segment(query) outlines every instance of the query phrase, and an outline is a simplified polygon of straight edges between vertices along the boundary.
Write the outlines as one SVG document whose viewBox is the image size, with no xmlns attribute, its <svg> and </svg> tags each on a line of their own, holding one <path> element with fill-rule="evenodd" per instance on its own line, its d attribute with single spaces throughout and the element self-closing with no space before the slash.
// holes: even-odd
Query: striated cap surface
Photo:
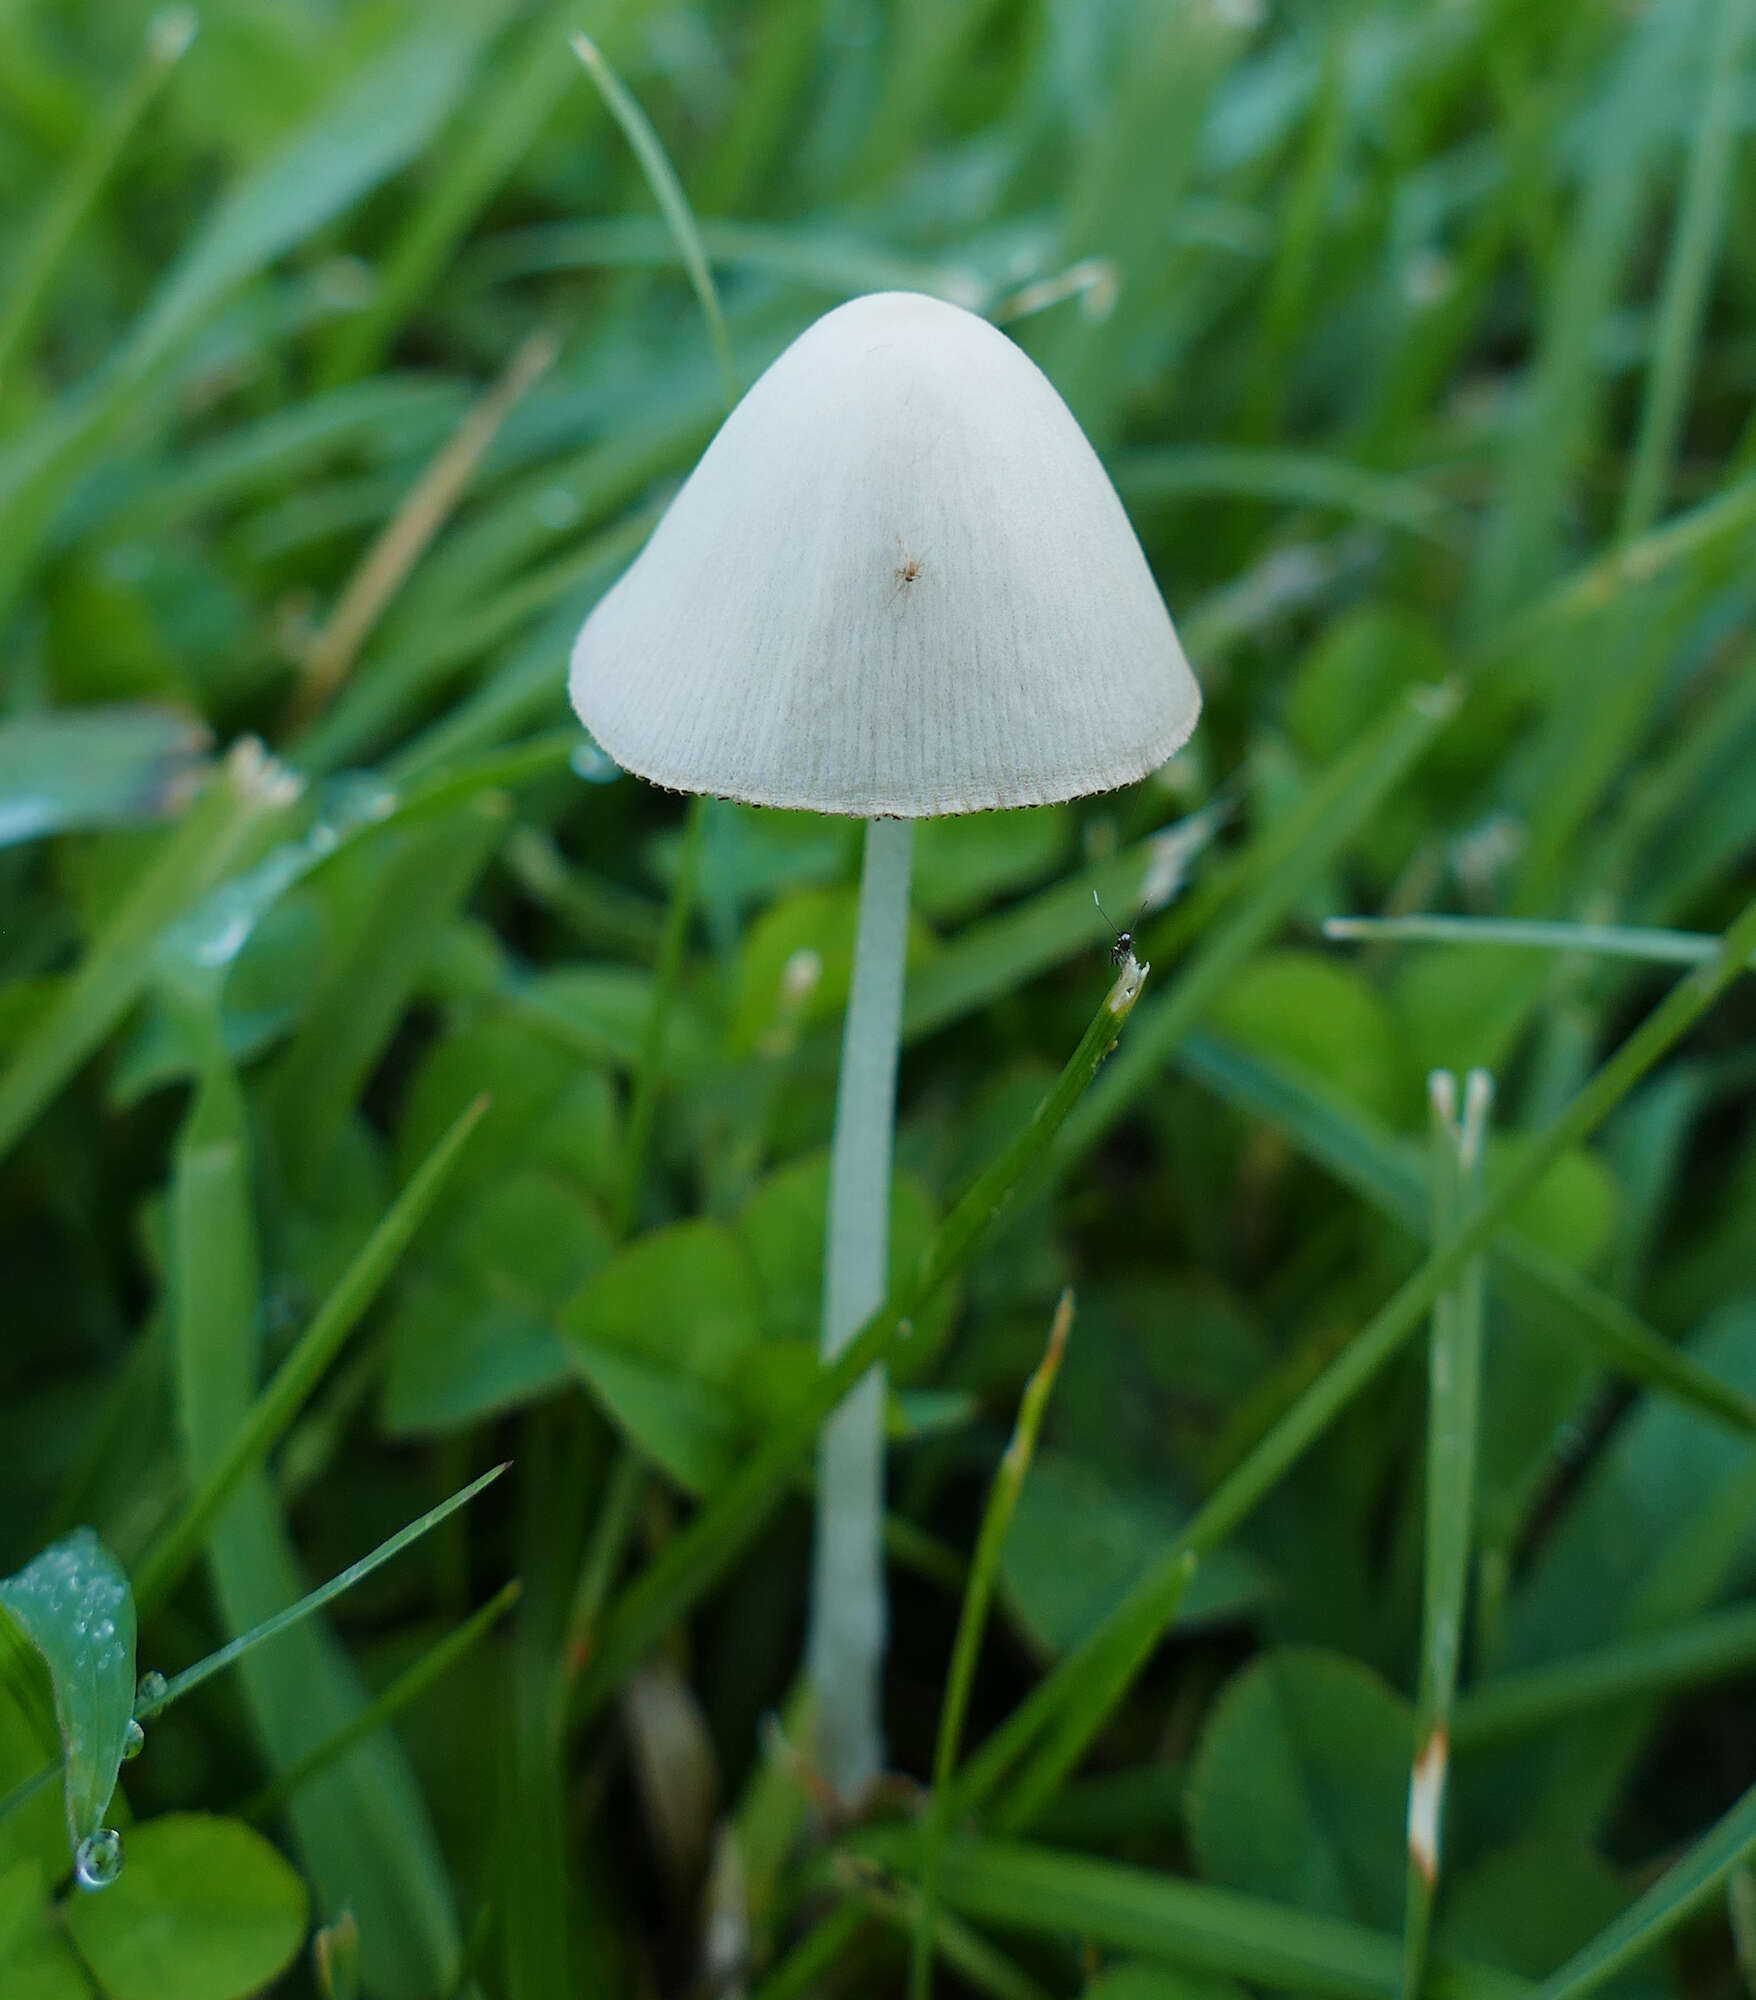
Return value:
<svg viewBox="0 0 1756 2000">
<path fill-rule="evenodd" d="M 1185 742 L 1200 712 L 1200 694 L 1122 504 L 1070 411 L 1026 354 L 982 318 L 923 295 L 885 292 L 853 300 L 816 321 L 766 371 L 727 419 L 633 565 L 588 617 L 573 650 L 569 692 L 582 720 L 617 763 L 662 786 L 763 804 L 869 817 L 919 817 L 1058 801 L 1134 782 Z"/>
</svg>

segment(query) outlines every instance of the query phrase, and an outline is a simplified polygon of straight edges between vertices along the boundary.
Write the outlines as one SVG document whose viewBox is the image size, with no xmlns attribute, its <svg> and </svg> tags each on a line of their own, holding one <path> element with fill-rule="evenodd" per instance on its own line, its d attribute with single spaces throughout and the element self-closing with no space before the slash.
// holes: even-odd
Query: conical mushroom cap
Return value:
<svg viewBox="0 0 1756 2000">
<path fill-rule="evenodd" d="M 1069 409 L 1024 352 L 980 317 L 926 296 L 891 292 L 856 299 L 815 322 L 763 374 L 723 425 L 634 564 L 589 616 L 572 653 L 570 695 L 582 720 L 617 763 L 663 786 L 763 804 L 869 817 L 919 817 L 1053 802 L 1134 782 L 1188 739 L 1201 697 L 1121 502 Z"/>
</svg>

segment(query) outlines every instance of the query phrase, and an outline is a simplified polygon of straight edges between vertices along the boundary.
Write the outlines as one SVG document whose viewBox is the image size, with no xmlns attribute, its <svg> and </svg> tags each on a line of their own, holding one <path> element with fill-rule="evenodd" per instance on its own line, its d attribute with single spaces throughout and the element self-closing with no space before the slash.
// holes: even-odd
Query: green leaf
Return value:
<svg viewBox="0 0 1756 2000">
<path fill-rule="evenodd" d="M 1007 1606 L 1039 1648 L 1052 1655 L 1064 1653 L 1088 1637 L 1116 1608 L 1186 1522 L 1186 1514 L 1160 1491 L 1116 1486 L 1099 1470 L 1061 1452 L 1042 1451 L 1019 1495 L 1001 1559 L 1001 1584 Z M 1247 1556 L 1225 1549 L 1200 1566 L 1182 1603 L 1179 1624 L 1195 1625 L 1238 1616 L 1260 1604 L 1268 1593 L 1267 1580 Z"/>
<path fill-rule="evenodd" d="M 1339 1094 L 1384 1123 L 1403 1124 L 1416 1101 L 1416 1072 L 1408 1061 L 1390 1015 L 1373 987 L 1347 962 L 1309 952 L 1283 950 L 1263 954 L 1240 971 L 1212 1012 L 1213 1026 L 1249 1051 L 1302 1073 L 1326 1094 Z"/>
<path fill-rule="evenodd" d="M 560 1329 L 576 1367 L 641 1449 L 690 1491 L 703 1492 L 719 1484 L 732 1467 L 738 1433 L 737 1377 L 761 1338 L 756 1282 L 749 1261 L 731 1230 L 723 1224 L 698 1220 L 651 1232 L 620 1252 L 577 1291 L 560 1314 Z"/>
<path fill-rule="evenodd" d="M 109 2000 L 240 2000 L 265 1988 L 291 1963 L 304 1938 L 309 1904 L 303 1882 L 264 1838 L 240 1822 L 193 1813 L 166 1815 L 131 1830 L 123 1872 L 104 1893 L 76 1897 L 66 1907 L 67 1926 L 81 1954 L 101 1981 Z"/>
<path fill-rule="evenodd" d="M 1701 1612 L 1718 1599 L 1745 1554 L 1756 1479 L 1747 1444 L 1675 1403 L 1649 1401 L 1636 1408 L 1594 1460 L 1507 1608 L 1496 1670 L 1525 1669 Z M 1652 1708 L 1641 1702 L 1556 1729 L 1497 1770 L 1495 1804 L 1484 1797 L 1476 1809 L 1512 1826 L 1514 1813 L 1542 1815 L 1549 1825 L 1590 1835 L 1608 1811 L 1644 1739 Z M 1732 1301 L 1688 1345 L 1693 1357 L 1734 1386 L 1756 1392 L 1756 1304 Z"/>
<path fill-rule="evenodd" d="M 1620 1916 L 1629 1899 L 1613 1871 L 1599 1856 L 1577 1843 L 1548 1834 L 1491 1853 L 1447 1885 L 1442 1916 L 1434 1932 L 1438 1949 L 1539 1979 Z M 1664 1990 L 1658 1980 L 1642 1979 L 1629 1983 L 1634 1990 L 1655 1993 Z"/>
<path fill-rule="evenodd" d="M 490 1107 L 420 1240 L 428 1243 L 482 1189 L 491 1188 L 522 1167 L 551 1167 L 568 1171 L 585 1189 L 608 1190 L 615 1138 L 609 1084 L 602 1073 L 522 1020 L 503 1013 L 486 1013 L 434 1042 L 423 1058 L 404 1097 L 397 1133 L 397 1155 L 404 1177 L 412 1174 L 470 1102 L 486 1094 Z"/>
<path fill-rule="evenodd" d="M 455 1220 L 420 1273 L 405 1287 L 389 1331 L 390 1363 L 384 1392 L 384 1422 L 395 1435 L 425 1434 L 447 1430 L 532 1401 L 572 1378 L 573 1361 L 554 1324 L 562 1305 L 611 1255 L 610 1233 L 594 1209 L 559 1177 L 532 1169 L 510 1172 L 501 1184 L 483 1191 Z"/>
<path fill-rule="evenodd" d="M 913 907 L 936 923 L 959 921 L 977 913 L 990 900 L 1038 885 L 1061 870 L 1076 829 L 1072 810 L 1062 805 L 1009 812 L 973 813 L 921 821 L 915 828 L 911 888 Z M 1115 912 L 1119 925 L 1129 927 L 1137 913 L 1131 907 Z M 1093 927 L 1093 940 L 1101 939 L 1101 929 Z"/>
<path fill-rule="evenodd" d="M 775 1171 L 757 1184 L 733 1220 L 733 1227 L 754 1271 L 765 1338 L 806 1344 L 813 1352 L 820 1336 L 828 1188 L 828 1154 L 820 1151 Z M 930 1244 L 938 1218 L 931 1195 L 913 1175 L 893 1175 L 890 1202 L 889 1282 L 894 1286 L 906 1279 Z M 930 1370 L 951 1323 L 957 1300 L 956 1286 L 949 1286 L 920 1313 L 908 1345 L 893 1358 L 891 1376 L 900 1385 L 918 1381 Z"/>
<path fill-rule="evenodd" d="M 1701 1909 L 1717 1899 L 1729 1875 L 1756 1850 L 1756 1787 L 1749 1790 L 1624 1912 L 1601 1930 L 1538 1988 L 1533 2000 L 1581 2000 L 1648 1955 L 1654 1947 Z"/>
<path fill-rule="evenodd" d="M 0 1986 L 9 2000 L 91 2000 L 92 1987 L 62 1932 L 51 1925 L 47 1874 L 41 1863 L 27 1857 L 0 1869 Z"/>
<path fill-rule="evenodd" d="M 133 1712 L 135 1684 L 135 1605 L 125 1572 L 90 1529 L 81 1529 L 46 1548 L 22 1570 L 0 1582 L 0 1605 L 25 1633 L 46 1664 L 53 1689 L 56 1720 L 64 1756 L 64 1786 L 70 1847 L 101 1830 L 124 1755 Z"/>
<path fill-rule="evenodd" d="M 1412 1743 L 1412 1719 L 1407 1704 L 1360 1664 L 1316 1649 L 1280 1648 L 1264 1654 L 1234 1676 L 1208 1719 L 1190 1777 L 1187 1806 L 1190 1837 L 1204 1873 L 1221 1885 L 1387 1930 L 1401 1923 L 1407 1861 L 1403 1822 Z"/>
<path fill-rule="evenodd" d="M 0 1870 L 22 1859 L 32 1860 L 57 1880 L 68 1866 L 69 1844 L 64 1789 L 53 1782 L 60 1776 L 62 1749 L 54 1709 L 54 1692 L 45 1661 L 12 1615 L 0 1607 Z"/>
</svg>

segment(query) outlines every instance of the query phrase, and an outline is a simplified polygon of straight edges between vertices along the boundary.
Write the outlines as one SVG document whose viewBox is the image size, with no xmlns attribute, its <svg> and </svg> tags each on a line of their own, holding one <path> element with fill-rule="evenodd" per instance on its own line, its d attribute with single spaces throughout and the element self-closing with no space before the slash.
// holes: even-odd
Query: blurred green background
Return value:
<svg viewBox="0 0 1756 2000">
<path fill-rule="evenodd" d="M 1079 1297 L 1072 1341 L 1006 1549 L 967 1732 L 977 1744 L 1099 1623 L 1422 1258 L 1430 1069 L 1496 1073 L 1489 1187 L 1661 995 L 1672 971 L 1595 950 L 1323 939 L 1326 915 L 1418 911 L 1718 932 L 1756 878 L 1756 4 L 1741 0 L 725 0 L 701 4 L 227 0 L 157 13 L 115 0 L 0 1 L 0 1571 L 85 1522 L 135 1571 L 418 1168 L 480 1091 L 494 1097 L 432 1209 L 279 1441 L 142 1624 L 141 1665 L 182 1667 L 507 1456 L 508 1478 L 329 1613 L 166 1716 L 124 1786 L 134 1818 L 236 1810 L 517 1576 L 524 1599 L 376 1735 L 259 1817 L 330 1919 L 359 1919 L 367 1991 L 391 1998 L 902 1991 L 910 1865 L 828 1859 L 803 1772 L 763 1732 L 790 1694 L 803 1622 L 809 1463 L 724 1576 L 697 1578 L 650 1659 L 564 1720 L 605 1611 L 797 1403 L 816 1326 L 823 1174 L 854 910 L 857 828 L 663 795 L 617 774 L 571 722 L 565 653 L 725 411 L 713 343 L 652 182 L 566 38 L 586 29 L 652 124 L 698 220 L 741 384 L 841 298 L 902 286 L 990 315 L 1048 371 L 1113 471 L 1207 697 L 1191 749 L 1126 794 L 921 828 L 898 1142 L 897 1269 L 1029 1116 L 1106 990 L 1108 929 L 1138 909 L 1150 997 L 1052 1157 L 915 1330 L 892 1453 L 892 1762 L 924 1781 L 982 1497 L 1064 1284 Z M 1517 1207 L 1490 1285 L 1453 1806 L 1435 1932 L 1477 2000 L 1553 1971 L 1756 1780 L 1756 1004 L 1745 981 Z M 1174 1632 L 1088 1716 L 1090 1742 L 1027 1829 L 1047 1861 L 948 1872 L 948 1993 L 1393 1992 L 1422 1605 L 1425 1371 L 1416 1339 L 1202 1566 Z M 177 2000 L 255 1991 L 287 1949 L 197 1972 L 59 1940 L 56 1820 L 0 1820 L 0 1991 Z M 1719 1891 L 1622 1989 L 1729 1996 L 1744 1979 Z M 1254 1897 L 1223 1948 L 1078 1871 L 1135 1864 Z M 1510 1722 L 1487 1696 L 1539 1667 L 1561 1676 Z M 349 1990 L 301 1950 L 274 1991 Z M 0 1729 L 0 1794 L 35 1765 Z M 32 1940 L 7 1973 L 6 1884 Z M 222 1892 L 194 1929 L 249 1925 Z M 303 789 L 232 749 L 253 734 Z M 1327 1960 L 1299 1922 L 1345 1922 Z"/>
</svg>

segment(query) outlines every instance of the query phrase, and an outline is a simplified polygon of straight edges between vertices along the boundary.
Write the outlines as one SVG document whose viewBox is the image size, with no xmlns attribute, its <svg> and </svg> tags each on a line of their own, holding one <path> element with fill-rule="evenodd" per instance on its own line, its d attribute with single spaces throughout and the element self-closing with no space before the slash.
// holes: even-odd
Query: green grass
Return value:
<svg viewBox="0 0 1756 2000">
<path fill-rule="evenodd" d="M 52 1546 L 87 1551 L 46 1611 L 0 1616 L 0 1993 L 44 2000 L 334 1998 L 484 2000 L 653 1995 L 1341 1996 L 1725 1998 L 1741 1985 L 1756 1779 L 1756 982 L 1756 7 L 1751 0 L 1371 0 L 1258 8 L 1140 0 L 772 0 L 201 8 L 17 0 L 0 32 L 0 1577 Z M 859 866 L 853 828 L 659 793 L 603 764 L 566 707 L 570 636 L 639 548 L 740 386 L 841 298 L 900 285 L 989 314 L 1045 368 L 1107 459 L 1206 693 L 1191 749 L 1129 792 L 917 830 L 890 1296 L 833 1371 L 815 1364 L 826 1149 Z M 799 1670 L 817 1424 L 874 1357 L 891 1367 L 889 1756 L 896 1780 L 851 1824 L 820 1797 Z M 70 1885 L 143 1664 L 178 1687 L 110 1803 L 126 1889 Z M 1495 1077 L 1479 1180 L 1427 1134 L 1430 1075 Z M 1439 1730 L 1450 1747 L 1437 1884 L 1409 1873 L 1408 1773 Z M 94 1663 L 78 1604 L 129 1576 L 139 1659 Z M 1118 1013 L 1094 889 L 1153 969 Z M 1066 1287 L 1079 1304 L 1050 1399 L 1042 1335 Z"/>
</svg>

